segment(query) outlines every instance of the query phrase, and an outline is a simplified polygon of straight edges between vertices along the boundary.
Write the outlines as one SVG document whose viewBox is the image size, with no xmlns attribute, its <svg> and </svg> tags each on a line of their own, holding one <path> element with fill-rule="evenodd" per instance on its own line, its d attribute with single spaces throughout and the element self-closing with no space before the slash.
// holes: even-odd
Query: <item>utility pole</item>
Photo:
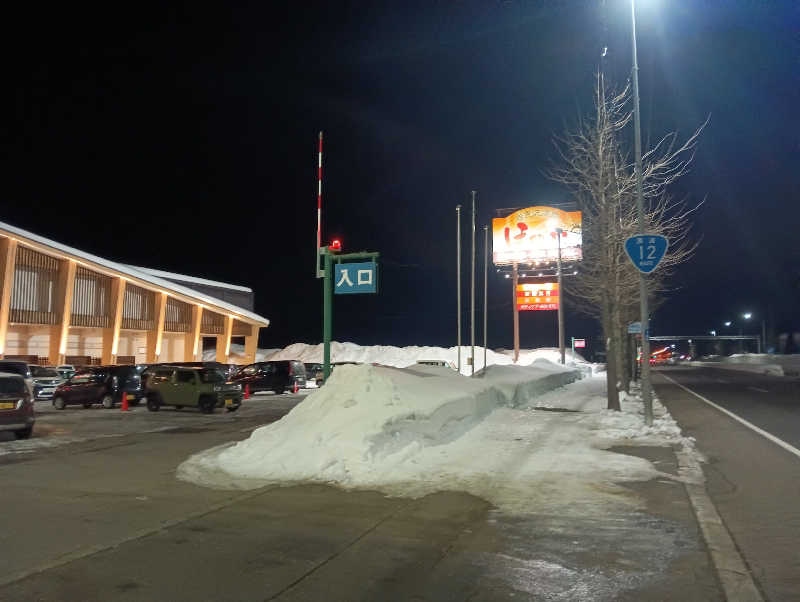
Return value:
<svg viewBox="0 0 800 602">
<path fill-rule="evenodd" d="M 564 328 L 563 295 L 562 270 L 561 239 L 563 230 L 560 227 L 555 229 L 558 240 L 557 278 L 558 294 L 558 306 L 557 310 L 558 330 L 558 339 L 560 355 L 560 361 L 563 366 L 565 363 L 565 351 Z M 573 361 L 574 359 L 574 348 L 573 350 Z"/>
<path fill-rule="evenodd" d="M 320 250 L 324 259 L 323 284 L 323 360 L 323 373 L 324 381 L 328 380 L 331 371 L 330 364 L 330 347 L 332 336 L 332 325 L 333 309 L 332 305 L 333 297 L 333 290 L 332 257 L 328 247 L 321 247 Z"/>
<path fill-rule="evenodd" d="M 514 363 L 518 363 L 519 353 L 519 312 L 517 302 L 518 270 L 518 266 L 515 261 L 512 265 L 512 296 L 513 318 L 514 353 Z"/>
<path fill-rule="evenodd" d="M 462 332 L 461 321 L 461 211 L 462 205 L 456 205 L 457 221 L 457 307 L 457 368 L 460 375 L 461 372 L 461 336 Z"/>
<path fill-rule="evenodd" d="M 471 224 L 472 239 L 471 266 L 471 375 L 474 376 L 475 368 L 475 357 L 474 353 L 475 347 L 475 274 L 476 244 L 476 232 L 475 219 L 476 215 L 475 202 L 476 190 L 471 192 L 472 201 Z"/>
<path fill-rule="evenodd" d="M 484 247 L 485 251 L 484 264 L 484 316 L 483 335 L 484 333 L 484 347 L 483 368 L 486 369 L 487 355 L 487 350 L 488 338 L 487 334 L 488 322 L 487 314 L 488 308 L 488 261 L 489 257 L 488 244 L 488 225 L 484 225 Z"/>
<path fill-rule="evenodd" d="M 633 67 L 632 71 L 633 91 L 635 149 L 635 161 L 637 204 L 639 234 L 645 235 L 645 223 L 643 201 L 641 129 L 636 32 L 635 0 L 631 0 L 632 34 Z M 653 422 L 652 392 L 651 388 L 650 373 L 649 317 L 647 285 L 644 273 L 639 272 L 640 307 L 642 336 L 641 386 L 644 405 L 645 424 L 651 426 Z"/>
</svg>

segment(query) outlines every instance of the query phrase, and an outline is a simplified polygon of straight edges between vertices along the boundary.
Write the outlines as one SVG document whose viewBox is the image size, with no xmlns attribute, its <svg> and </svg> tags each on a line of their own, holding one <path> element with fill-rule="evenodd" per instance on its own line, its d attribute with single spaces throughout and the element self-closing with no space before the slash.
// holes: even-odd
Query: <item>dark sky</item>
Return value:
<svg viewBox="0 0 800 602">
<path fill-rule="evenodd" d="M 266 347 L 321 340 L 321 283 L 314 278 L 317 132 L 325 131 L 324 238 L 341 237 L 345 251 L 381 251 L 381 294 L 336 298 L 334 338 L 366 344 L 455 344 L 455 204 L 468 204 L 469 190 L 478 190 L 478 224 L 487 223 L 496 209 L 568 201 L 570 196 L 541 173 L 554 158 L 552 137 L 591 109 L 591 92 L 602 46 L 607 45 L 606 74 L 612 82 L 623 86 L 630 72 L 630 17 L 628 0 L 429 2 L 276 3 L 48 4 L 25 3 L 4 16 L 5 112 L 10 136 L 4 136 L 4 221 L 111 259 L 250 286 L 256 291 L 256 311 L 273 321 L 260 340 Z M 693 203 L 707 199 L 694 220 L 693 236 L 702 240 L 696 256 L 673 281 L 676 291 L 654 317 L 655 334 L 700 334 L 748 310 L 777 330 L 800 329 L 800 3 L 780 0 L 639 0 L 638 26 L 644 143 L 674 129 L 687 136 L 710 114 L 691 173 L 673 191 Z M 492 275 L 489 282 L 490 347 L 511 346 L 511 294 L 507 281 Z M 555 312 L 529 312 L 522 316 L 522 346 L 555 344 Z M 567 336 L 593 336 L 598 329 L 590 320 L 567 314 Z"/>
</svg>

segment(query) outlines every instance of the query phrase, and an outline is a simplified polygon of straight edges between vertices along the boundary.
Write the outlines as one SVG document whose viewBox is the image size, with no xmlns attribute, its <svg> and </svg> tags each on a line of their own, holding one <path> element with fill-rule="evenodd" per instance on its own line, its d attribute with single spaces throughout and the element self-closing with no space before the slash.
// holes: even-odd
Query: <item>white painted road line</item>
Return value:
<svg viewBox="0 0 800 602">
<path fill-rule="evenodd" d="M 716 409 L 724 413 L 740 423 L 796 456 L 800 459 L 800 450 L 751 423 L 730 411 L 702 396 L 683 385 L 661 372 L 660 375 L 677 386 L 688 392 Z"/>
<path fill-rule="evenodd" d="M 769 391 L 765 389 L 762 389 L 757 387 L 751 386 L 746 387 L 751 390 L 763 393 L 768 393 Z"/>
</svg>

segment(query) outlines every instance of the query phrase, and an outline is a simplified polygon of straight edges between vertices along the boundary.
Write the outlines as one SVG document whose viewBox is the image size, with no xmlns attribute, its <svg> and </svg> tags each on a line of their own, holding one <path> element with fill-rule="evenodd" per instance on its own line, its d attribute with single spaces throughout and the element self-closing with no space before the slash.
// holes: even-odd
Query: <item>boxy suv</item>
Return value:
<svg viewBox="0 0 800 602">
<path fill-rule="evenodd" d="M 306 388 L 306 371 L 303 363 L 297 360 L 279 360 L 273 361 L 260 362 L 246 366 L 233 376 L 232 380 L 240 384 L 243 388 L 248 385 L 251 393 L 262 391 L 273 391 L 277 394 L 281 394 L 288 390 L 293 390 L 295 385 L 299 388 Z"/>
<path fill-rule="evenodd" d="M 147 408 L 151 411 L 158 411 L 161 406 L 174 406 L 177 410 L 187 406 L 197 407 L 205 413 L 213 413 L 216 407 L 225 407 L 228 412 L 236 411 L 242 403 L 242 390 L 240 385 L 228 382 L 222 372 L 214 368 L 204 368 L 181 366 L 154 366 L 144 372 Z"/>
<path fill-rule="evenodd" d="M 30 393 L 23 377 L 14 373 L 0 372 L 0 431 L 12 431 L 17 439 L 26 439 L 31 436 L 35 420 L 32 395 Z"/>
<path fill-rule="evenodd" d="M 105 408 L 110 409 L 122 401 L 122 395 L 126 395 L 128 401 L 133 405 L 138 404 L 144 395 L 141 374 L 145 367 L 141 365 L 112 365 L 110 366 L 95 366 L 78 371 L 72 378 L 58 386 L 53 395 L 53 404 L 56 409 L 63 409 L 68 405 L 83 405 L 86 409 L 99 402 Z"/>
</svg>

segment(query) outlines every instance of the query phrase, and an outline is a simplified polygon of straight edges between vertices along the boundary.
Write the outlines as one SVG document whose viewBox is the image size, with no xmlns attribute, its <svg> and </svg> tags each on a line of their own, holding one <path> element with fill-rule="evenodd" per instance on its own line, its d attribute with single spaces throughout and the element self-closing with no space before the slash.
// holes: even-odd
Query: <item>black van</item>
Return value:
<svg viewBox="0 0 800 602">
<path fill-rule="evenodd" d="M 145 390 L 142 384 L 141 372 L 147 367 L 143 365 L 113 365 L 111 366 L 94 366 L 80 370 L 67 381 L 57 387 L 53 396 L 53 405 L 58 409 L 63 409 L 67 405 L 79 404 L 87 408 L 94 404 L 99 404 L 108 409 L 121 402 L 123 393 L 127 396 L 127 400 L 133 405 L 137 405 L 145 394 Z"/>
<path fill-rule="evenodd" d="M 234 375 L 231 380 L 241 385 L 244 390 L 247 385 L 251 393 L 262 391 L 273 391 L 277 394 L 293 390 L 295 386 L 299 389 L 306 387 L 306 371 L 303 363 L 297 360 L 279 360 L 260 362 L 245 366 Z"/>
</svg>

